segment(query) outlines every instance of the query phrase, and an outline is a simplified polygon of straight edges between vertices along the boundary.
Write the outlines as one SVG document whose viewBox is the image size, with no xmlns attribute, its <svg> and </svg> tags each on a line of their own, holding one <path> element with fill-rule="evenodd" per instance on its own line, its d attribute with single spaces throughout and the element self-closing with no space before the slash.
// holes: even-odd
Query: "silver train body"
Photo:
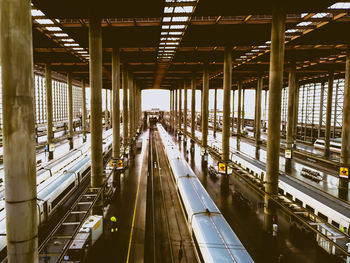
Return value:
<svg viewBox="0 0 350 263">
<path fill-rule="evenodd" d="M 194 241 L 199 262 L 240 262 L 245 263 L 254 262 L 215 204 L 199 180 L 183 157 L 172 139 L 160 124 L 157 125 L 166 152 L 168 161 L 171 168 L 174 182 L 176 186 L 179 198 L 182 205 L 182 210 L 187 221 L 187 225 Z"/>
<path fill-rule="evenodd" d="M 37 185 L 37 200 L 38 224 L 41 225 L 47 221 L 52 216 L 56 210 L 64 204 L 70 196 L 88 177 L 91 165 L 90 158 L 90 152 L 85 154 L 70 164 L 65 165 L 67 169 L 56 175 L 49 178 Z M 2 198 L 0 202 L 0 252 L 3 254 L 7 244 L 6 235 L 6 219 L 5 202 Z M 112 143 L 112 136 L 109 134 L 103 138 L 103 153 L 107 152 L 111 149 Z"/>
<path fill-rule="evenodd" d="M 331 139 L 330 142 L 330 151 L 333 152 L 340 153 L 341 151 L 341 139 Z M 325 141 L 322 139 L 317 139 L 313 144 L 315 149 L 318 149 L 323 150 L 325 147 Z"/>
<path fill-rule="evenodd" d="M 289 183 L 285 175 L 281 174 L 279 181 L 279 192 L 284 195 L 301 204 L 305 208 L 309 210 L 313 210 L 314 214 L 318 215 L 325 220 L 330 224 L 339 228 L 339 230 L 344 229 L 349 233 L 350 220 L 349 216 L 339 212 L 333 208 L 328 206 L 323 202 L 319 200 L 316 196 L 319 196 L 318 189 L 309 189 L 311 194 L 311 195 L 305 193 Z M 235 163 L 240 165 L 244 169 L 250 173 L 263 180 L 265 177 L 266 172 L 266 168 L 265 163 L 252 158 L 244 153 L 239 152 L 232 148 L 230 150 L 230 160 Z M 214 149 L 219 149 L 218 153 L 221 153 L 221 144 L 217 141 L 212 141 L 208 144 Z M 335 202 L 333 205 L 336 206 Z"/>
</svg>

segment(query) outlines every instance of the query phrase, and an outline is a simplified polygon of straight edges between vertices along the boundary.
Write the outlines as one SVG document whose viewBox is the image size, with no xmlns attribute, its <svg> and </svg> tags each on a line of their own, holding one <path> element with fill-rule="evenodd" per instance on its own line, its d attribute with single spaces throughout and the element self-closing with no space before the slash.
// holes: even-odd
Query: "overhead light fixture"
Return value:
<svg viewBox="0 0 350 263">
<path fill-rule="evenodd" d="M 51 31 L 61 31 L 63 30 L 59 27 L 46 27 L 46 30 Z"/>
<path fill-rule="evenodd" d="M 64 43 L 64 46 L 79 46 L 79 44 L 75 43 Z"/>
<path fill-rule="evenodd" d="M 54 22 L 50 19 L 35 19 L 36 22 L 40 24 L 54 24 Z"/>
<path fill-rule="evenodd" d="M 57 37 L 68 37 L 68 34 L 64 33 L 54 33 L 53 35 Z"/>
</svg>

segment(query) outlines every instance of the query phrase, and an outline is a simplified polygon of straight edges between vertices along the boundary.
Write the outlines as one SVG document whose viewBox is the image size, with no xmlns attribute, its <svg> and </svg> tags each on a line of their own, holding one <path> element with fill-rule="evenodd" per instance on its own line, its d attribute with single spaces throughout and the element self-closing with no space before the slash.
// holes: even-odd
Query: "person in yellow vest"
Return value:
<svg viewBox="0 0 350 263">
<path fill-rule="evenodd" d="M 111 233 L 116 233 L 118 231 L 117 224 L 117 220 L 115 216 L 111 216 L 113 217 L 110 217 L 111 225 Z"/>
</svg>

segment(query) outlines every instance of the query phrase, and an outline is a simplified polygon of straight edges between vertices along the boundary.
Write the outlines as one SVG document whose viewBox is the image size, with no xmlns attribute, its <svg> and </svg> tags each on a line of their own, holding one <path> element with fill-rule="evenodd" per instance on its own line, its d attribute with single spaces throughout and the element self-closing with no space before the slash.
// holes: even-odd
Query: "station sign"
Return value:
<svg viewBox="0 0 350 263">
<path fill-rule="evenodd" d="M 348 179 L 349 177 L 349 168 L 345 167 L 340 167 L 339 173 L 339 177 Z"/>
<path fill-rule="evenodd" d="M 206 152 L 206 149 L 203 147 L 201 147 L 201 154 L 200 152 L 201 156 L 204 156 Z"/>
<path fill-rule="evenodd" d="M 292 151 L 289 149 L 285 149 L 285 158 L 287 159 L 291 159 L 292 157 Z"/>
<path fill-rule="evenodd" d="M 49 151 L 52 152 L 53 152 L 55 148 L 53 143 L 52 142 L 49 146 Z"/>
<path fill-rule="evenodd" d="M 218 172 L 222 174 L 225 174 L 226 172 L 226 164 L 224 163 L 219 162 L 218 165 Z"/>
<path fill-rule="evenodd" d="M 118 170 L 123 169 L 124 165 L 123 160 L 119 160 L 116 165 L 116 169 Z"/>
</svg>

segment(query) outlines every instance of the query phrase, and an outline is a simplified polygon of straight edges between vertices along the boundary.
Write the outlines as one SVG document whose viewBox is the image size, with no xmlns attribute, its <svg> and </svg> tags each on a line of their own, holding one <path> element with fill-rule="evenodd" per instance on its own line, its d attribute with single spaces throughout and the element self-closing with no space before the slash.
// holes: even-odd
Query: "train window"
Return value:
<svg viewBox="0 0 350 263">
<path fill-rule="evenodd" d="M 55 198 L 55 200 L 50 204 L 52 205 L 51 209 L 52 209 L 63 199 L 64 199 L 65 196 L 74 188 L 75 184 L 75 182 L 72 182 L 59 196 Z"/>
<path fill-rule="evenodd" d="M 295 199 L 295 203 L 301 206 L 303 206 L 303 203 L 300 199 L 296 198 Z"/>
<path fill-rule="evenodd" d="M 293 197 L 290 193 L 286 192 L 286 197 L 291 200 L 293 200 Z"/>
<path fill-rule="evenodd" d="M 328 217 L 325 215 L 319 212 L 318 211 L 318 216 L 322 219 L 328 222 Z"/>
<path fill-rule="evenodd" d="M 306 205 L 306 209 L 311 212 L 314 213 L 315 213 L 315 212 L 314 208 L 310 207 L 312 206 Z"/>
<path fill-rule="evenodd" d="M 205 262 L 202 255 L 200 248 L 195 235 L 193 231 L 192 230 L 192 235 L 195 245 L 198 255 L 200 259 L 201 260 L 199 261 L 204 263 Z"/>
<path fill-rule="evenodd" d="M 284 195 L 284 190 L 280 188 L 277 188 L 280 190 L 278 192 L 283 195 Z"/>
<path fill-rule="evenodd" d="M 339 223 L 335 222 L 337 221 L 332 220 L 331 224 L 336 227 L 339 228 L 340 227 Z"/>
</svg>

